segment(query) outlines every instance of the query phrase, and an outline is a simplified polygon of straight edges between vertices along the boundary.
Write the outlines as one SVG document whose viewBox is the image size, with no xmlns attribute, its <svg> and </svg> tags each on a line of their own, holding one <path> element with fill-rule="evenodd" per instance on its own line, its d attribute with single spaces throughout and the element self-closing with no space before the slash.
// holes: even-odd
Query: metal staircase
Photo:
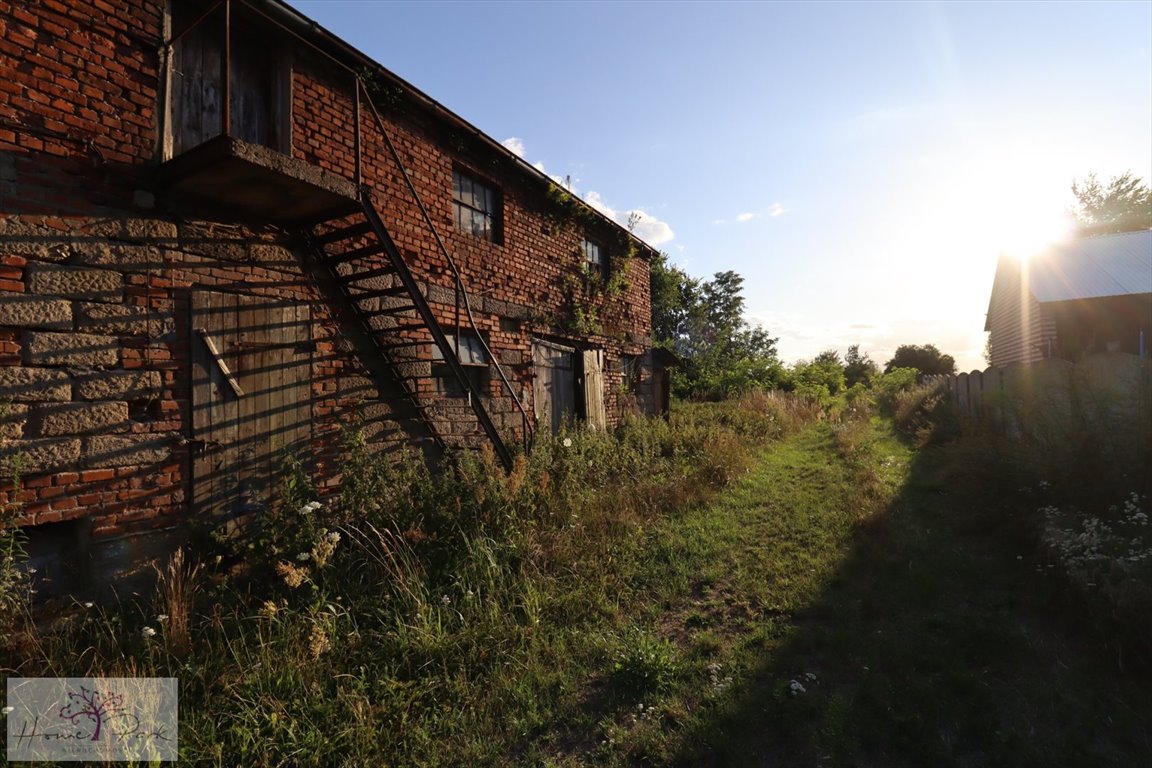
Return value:
<svg viewBox="0 0 1152 768">
<path fill-rule="evenodd" d="M 163 56 L 176 56 L 179 42 L 209 19 L 224 22 L 219 50 L 209 45 L 214 33 L 206 32 L 193 52 L 219 52 L 219 92 L 219 130 L 169 170 L 173 186 L 179 185 L 187 197 L 206 196 L 222 210 L 244 209 L 261 220 L 273 219 L 301 232 L 308 245 L 307 266 L 327 298 L 344 335 L 381 394 L 393 407 L 404 401 L 410 406 L 392 414 L 403 429 L 426 433 L 442 454 L 459 447 L 438 431 L 433 407 L 445 408 L 445 399 L 436 393 L 432 359 L 423 353 L 432 348 L 438 349 L 437 368 L 455 380 L 474 414 L 477 437 L 488 442 L 505 468 L 511 470 L 512 456 L 484 403 L 488 399 L 465 372 L 457 353 L 464 332 L 470 344 L 480 344 L 510 403 L 501 419 L 518 410 L 525 450 L 531 443 L 532 420 L 476 325 L 463 277 L 431 218 L 387 130 L 364 80 L 366 70 L 352 66 L 313 39 L 315 25 L 302 35 L 299 21 L 279 10 L 271 14 L 265 4 L 240 0 L 212 0 L 164 43 Z M 234 68 L 232 63 L 234 9 L 250 22 L 259 19 L 324 59 L 348 76 L 353 98 L 349 127 L 353 148 L 353 179 L 341 178 L 321 184 L 285 172 L 277 150 L 247 143 L 242 154 L 236 151 L 231 113 Z M 438 253 L 454 291 L 454 339 L 445 333 L 372 201 L 362 173 L 365 112 L 400 175 Z M 468 411 L 456 406 L 447 418 L 454 443 L 473 444 L 472 435 L 462 435 L 458 419 Z M 276 191 L 258 205 L 251 185 Z M 201 162 L 218 169 L 216 174 L 198 175 Z M 243 194 L 228 196 L 237 187 Z"/>
<path fill-rule="evenodd" d="M 411 411 L 405 416 L 415 416 L 424 424 L 437 448 L 446 454 L 460 445 L 450 445 L 440 433 L 430 412 L 435 395 L 430 360 L 419 355 L 421 349 L 432 343 L 438 348 L 444 365 L 466 395 L 478 427 L 507 471 L 512 468 L 512 456 L 484 403 L 486 399 L 466 373 L 457 354 L 461 321 L 452 337 L 441 327 L 420 287 L 387 230 L 366 189 L 359 190 L 360 211 L 353 215 L 321 224 L 305 235 L 311 246 L 314 263 L 309 266 L 338 312 L 341 328 L 364 367 L 382 392 L 401 392 Z M 526 446 L 529 439 L 527 415 L 479 332 L 468 308 L 463 284 L 456 272 L 456 314 L 478 338 L 507 391 L 523 417 L 523 436 Z"/>
</svg>

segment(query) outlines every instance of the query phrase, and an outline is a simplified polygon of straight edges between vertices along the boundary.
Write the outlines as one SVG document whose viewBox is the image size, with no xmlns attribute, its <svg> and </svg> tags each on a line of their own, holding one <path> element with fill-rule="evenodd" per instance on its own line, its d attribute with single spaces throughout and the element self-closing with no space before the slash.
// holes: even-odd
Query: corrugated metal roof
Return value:
<svg viewBox="0 0 1152 768">
<path fill-rule="evenodd" d="M 1028 260 L 1029 288 L 1040 303 L 1111 296 L 1152 293 L 1152 229 L 1133 232 L 1087 237 L 1054 247 Z"/>
</svg>

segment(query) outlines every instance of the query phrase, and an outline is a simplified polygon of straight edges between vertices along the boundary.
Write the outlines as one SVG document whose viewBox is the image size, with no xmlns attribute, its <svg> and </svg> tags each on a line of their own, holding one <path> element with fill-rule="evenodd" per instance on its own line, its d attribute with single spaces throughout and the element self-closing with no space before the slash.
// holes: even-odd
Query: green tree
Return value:
<svg viewBox="0 0 1152 768">
<path fill-rule="evenodd" d="M 744 318 L 743 277 L 732 271 L 718 272 L 709 282 L 689 277 L 684 271 L 669 264 L 662 253 L 652 264 L 651 277 L 654 337 L 657 343 L 674 351 L 681 361 L 672 374 L 673 391 L 677 396 L 704 399 L 720 399 L 736 392 L 756 387 L 771 388 L 780 382 L 783 371 L 776 352 L 776 341 L 762 328 L 750 325 Z"/>
<path fill-rule="evenodd" d="M 826 350 L 818 355 L 810 362 L 802 360 L 795 363 L 791 370 L 791 384 L 794 391 L 816 397 L 820 402 L 825 402 L 845 389 L 845 380 L 844 367 L 837 352 L 833 350 Z"/>
<path fill-rule="evenodd" d="M 1138 230 L 1152 227 L 1152 189 L 1129 171 L 1110 180 L 1107 185 L 1102 184 L 1093 172 L 1081 181 L 1072 183 L 1071 189 L 1078 202 L 1073 211 L 1081 234 L 1103 234 Z"/>
<path fill-rule="evenodd" d="M 924 345 L 902 345 L 898 347 L 893 356 L 885 365 L 884 373 L 889 373 L 899 368 L 914 368 L 922 375 L 950 375 L 956 372 L 955 359 L 950 355 L 942 354 L 936 346 L 931 344 Z"/>
<path fill-rule="evenodd" d="M 844 374 L 846 387 L 850 388 L 858 383 L 867 386 L 879 373 L 879 366 L 865 353 L 861 353 L 858 344 L 849 347 L 844 359 Z"/>
<path fill-rule="evenodd" d="M 695 293 L 699 290 L 699 281 L 689 277 L 684 271 L 670 264 L 666 253 L 660 253 L 650 262 L 650 276 L 653 334 L 656 343 L 669 349 L 675 350 L 694 300 Z"/>
</svg>

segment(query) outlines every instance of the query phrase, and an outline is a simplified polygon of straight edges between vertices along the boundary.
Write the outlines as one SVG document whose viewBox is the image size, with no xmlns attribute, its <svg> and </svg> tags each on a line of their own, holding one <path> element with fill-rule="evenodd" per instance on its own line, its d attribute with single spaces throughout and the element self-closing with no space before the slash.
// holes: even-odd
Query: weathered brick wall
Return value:
<svg viewBox="0 0 1152 768">
<path fill-rule="evenodd" d="M 362 416 L 373 438 L 392 445 L 414 437 L 399 430 L 342 338 L 315 283 L 301 268 L 300 244 L 279 233 L 194 220 L 164 208 L 164 190 L 153 186 L 153 170 L 162 161 L 163 3 L 159 0 L 0 0 L 0 301 L 0 461 L 22 466 L 18 488 L 8 472 L 0 483 L 0 504 L 19 503 L 26 524 L 90 519 L 94 541 L 121 541 L 171 527 L 181 519 L 190 500 L 191 376 L 191 291 L 215 289 L 310 303 L 317 343 L 312 359 L 311 408 L 317 473 L 328 484 L 337 477 L 338 433 L 343 423 Z M 622 258 L 617 229 L 591 218 L 589 233 L 556 218 L 543 181 L 393 88 L 382 104 L 384 123 L 427 211 L 464 276 L 477 324 L 529 411 L 532 397 L 531 339 L 542 336 L 606 349 L 605 408 L 612 420 L 635 399 L 621 395 L 620 359 L 646 352 L 650 329 L 647 261 Z M 368 111 L 362 117 L 363 175 L 387 225 L 445 327 L 456 325 L 452 273 Z M 352 179 L 355 159 L 351 81 L 346 74 L 302 49 L 292 58 L 292 156 Z M 601 332 L 581 335 L 571 331 L 571 294 L 582 279 L 581 240 L 587 233 L 607 246 L 615 268 L 626 270 L 625 289 L 600 303 Z M 498 187 L 503 197 L 503 238 L 496 244 L 454 230 L 451 195 L 454 166 Z M 488 406 L 498 427 L 510 433 L 520 430 L 520 416 L 495 374 L 488 383 Z M 474 421 L 460 418 L 461 401 L 439 398 L 440 430 L 447 434 L 475 431 Z M 426 372 L 431 367 L 431 344 L 421 344 L 411 364 Z M 434 382 L 424 381 L 419 392 L 435 401 Z"/>
<path fill-rule="evenodd" d="M 43 213 L 84 212 L 98 205 L 128 201 L 132 190 L 155 156 L 157 135 L 157 91 L 163 3 L 158 0 L 129 0 L 74 2 L 67 0 L 0 0 L 0 60 L 5 63 L 0 89 L 0 210 L 12 210 L 16 198 L 22 211 Z"/>
<path fill-rule="evenodd" d="M 540 334 L 608 350 L 608 367 L 605 373 L 606 411 L 614 421 L 625 404 L 616 400 L 622 385 L 618 363 L 623 355 L 641 355 L 650 344 L 651 310 L 647 261 L 638 254 L 628 259 L 617 228 L 592 218 L 588 230 L 556 217 L 543 180 L 526 177 L 524 170 L 507 156 L 491 152 L 459 128 L 444 125 L 422 112 L 396 88 L 388 87 L 380 101 L 381 119 L 403 166 L 469 289 L 476 321 L 526 406 L 531 406 L 531 337 Z M 444 325 L 455 326 L 451 271 L 368 108 L 361 117 L 362 174 L 393 237 L 415 273 L 433 285 L 427 296 Z M 293 76 L 293 154 L 351 179 L 355 173 L 354 134 L 348 120 L 355 110 L 348 75 L 311 55 L 296 58 Z M 602 333 L 572 332 L 571 286 L 583 283 L 582 240 L 586 235 L 606 245 L 612 269 L 625 269 L 624 290 L 596 301 Z M 451 189 L 453 168 L 459 168 L 500 191 L 503 205 L 502 238 L 496 243 L 455 230 Z M 519 415 L 494 375 L 489 392 L 498 427 L 519 428 Z M 421 390 L 431 397 L 430 381 Z"/>
</svg>

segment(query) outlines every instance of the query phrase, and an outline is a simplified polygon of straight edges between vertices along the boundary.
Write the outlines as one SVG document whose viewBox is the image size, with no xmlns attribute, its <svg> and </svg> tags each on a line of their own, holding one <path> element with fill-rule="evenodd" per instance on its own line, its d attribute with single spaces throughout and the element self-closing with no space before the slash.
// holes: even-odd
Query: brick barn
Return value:
<svg viewBox="0 0 1152 768">
<path fill-rule="evenodd" d="M 628 411 L 657 412 L 666 400 L 666 375 L 650 349 L 649 247 L 577 199 L 461 118 L 279 0 L 0 0 L 0 503 L 17 514 L 46 592 L 122 578 L 180 542 L 189 517 L 220 522 L 255 516 L 273 499 L 283 457 L 300 457 L 328 492 L 337 484 L 342 429 L 356 423 L 379 450 L 418 445 L 432 461 L 458 450 L 488 445 L 503 464 L 538 431 L 574 419 L 607 428 Z"/>
</svg>

